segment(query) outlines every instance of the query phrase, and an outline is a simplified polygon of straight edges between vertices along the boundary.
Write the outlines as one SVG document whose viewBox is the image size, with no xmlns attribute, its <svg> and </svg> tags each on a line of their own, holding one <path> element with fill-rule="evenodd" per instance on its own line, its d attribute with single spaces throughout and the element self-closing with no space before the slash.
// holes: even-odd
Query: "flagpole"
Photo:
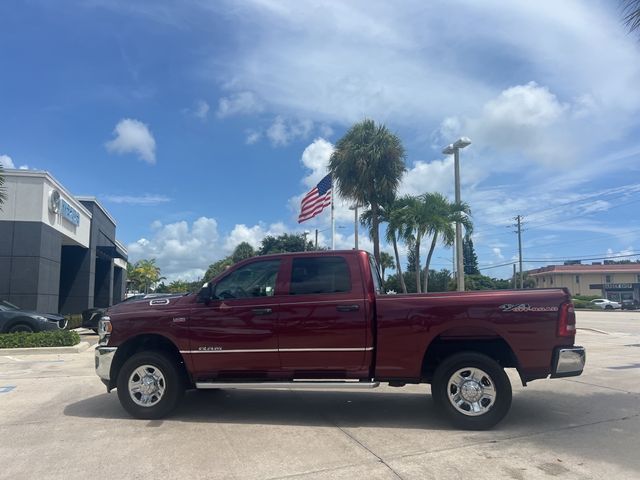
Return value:
<svg viewBox="0 0 640 480">
<path fill-rule="evenodd" d="M 334 189 L 333 176 L 331 176 L 331 226 L 332 232 L 331 245 L 331 249 L 335 251 L 335 226 L 334 205 L 334 201 L 335 193 Z"/>
</svg>

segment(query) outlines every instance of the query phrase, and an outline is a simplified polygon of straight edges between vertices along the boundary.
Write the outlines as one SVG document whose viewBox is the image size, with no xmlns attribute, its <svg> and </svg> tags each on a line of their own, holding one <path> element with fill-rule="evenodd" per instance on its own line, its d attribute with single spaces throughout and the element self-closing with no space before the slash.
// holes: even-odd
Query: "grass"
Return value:
<svg viewBox="0 0 640 480">
<path fill-rule="evenodd" d="M 20 332 L 4 334 L 0 334 L 0 348 L 20 348 L 43 347 L 50 347 L 73 346 L 80 343 L 80 336 L 75 332 L 67 330 L 58 330 L 56 331 L 51 331 L 32 333 Z"/>
</svg>

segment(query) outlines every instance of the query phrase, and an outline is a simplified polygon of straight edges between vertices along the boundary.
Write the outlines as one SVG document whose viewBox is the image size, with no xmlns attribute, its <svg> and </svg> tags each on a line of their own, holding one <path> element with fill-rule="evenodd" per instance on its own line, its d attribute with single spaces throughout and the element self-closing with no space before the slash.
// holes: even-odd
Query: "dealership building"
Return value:
<svg viewBox="0 0 640 480">
<path fill-rule="evenodd" d="M 559 287 L 566 287 L 574 295 L 595 295 L 615 301 L 632 300 L 640 301 L 640 263 L 622 264 L 593 263 L 591 264 L 553 265 L 529 271 L 529 276 L 536 280 L 536 288 Z"/>
<path fill-rule="evenodd" d="M 0 300 L 6 300 L 22 308 L 47 313 L 78 313 L 90 307 L 107 307 L 121 300 L 125 292 L 127 251 L 116 239 L 116 222 L 95 197 L 75 197 L 48 172 L 40 171 L 5 169 L 4 173 L 7 198 L 0 209 Z"/>
</svg>

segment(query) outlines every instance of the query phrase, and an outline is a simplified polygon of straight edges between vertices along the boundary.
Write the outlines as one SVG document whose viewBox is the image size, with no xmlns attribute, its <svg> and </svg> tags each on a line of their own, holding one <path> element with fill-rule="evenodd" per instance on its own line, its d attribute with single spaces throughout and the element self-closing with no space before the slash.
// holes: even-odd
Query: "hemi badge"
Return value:
<svg viewBox="0 0 640 480">
<path fill-rule="evenodd" d="M 173 322 L 176 323 L 182 323 L 186 322 L 186 318 L 184 317 L 176 317 L 178 318 L 173 318 Z"/>
</svg>

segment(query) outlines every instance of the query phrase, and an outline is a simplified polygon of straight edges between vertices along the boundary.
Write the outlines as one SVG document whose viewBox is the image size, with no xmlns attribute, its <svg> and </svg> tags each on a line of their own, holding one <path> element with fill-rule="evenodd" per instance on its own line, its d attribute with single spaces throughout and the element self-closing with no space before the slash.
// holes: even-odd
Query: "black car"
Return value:
<svg viewBox="0 0 640 480">
<path fill-rule="evenodd" d="M 4 300 L 0 300 L 0 333 L 31 332 L 38 332 L 64 329 L 67 324 L 67 320 L 61 315 L 39 313 L 31 311 L 23 310 L 9 302 Z"/>
<path fill-rule="evenodd" d="M 98 323 L 105 310 L 104 308 L 93 308 L 82 311 L 82 327 L 93 330 L 97 333 Z M 184 295 L 182 294 L 156 293 L 151 293 L 147 294 L 135 294 L 126 298 L 122 302 L 128 302 L 140 300 L 157 298 Z"/>
<path fill-rule="evenodd" d="M 638 301 L 634 299 L 624 299 L 621 301 L 622 309 L 630 310 L 634 310 L 638 309 Z"/>
</svg>

